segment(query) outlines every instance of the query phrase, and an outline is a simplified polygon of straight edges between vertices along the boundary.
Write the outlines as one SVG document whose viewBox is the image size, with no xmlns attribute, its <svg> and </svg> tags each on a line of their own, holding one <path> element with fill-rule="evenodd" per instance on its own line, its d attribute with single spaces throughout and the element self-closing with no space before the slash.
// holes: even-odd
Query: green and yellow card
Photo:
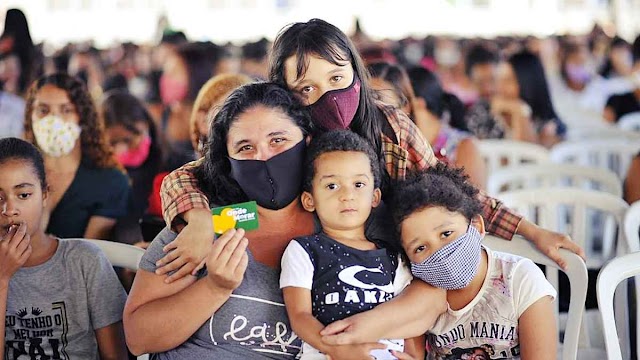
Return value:
<svg viewBox="0 0 640 360">
<path fill-rule="evenodd" d="M 224 206 L 211 209 L 214 232 L 219 235 L 232 228 L 241 228 L 247 231 L 253 230 L 258 228 L 259 224 L 258 220 L 257 205 L 255 201 L 251 201 L 249 202 L 241 203 Z"/>
</svg>

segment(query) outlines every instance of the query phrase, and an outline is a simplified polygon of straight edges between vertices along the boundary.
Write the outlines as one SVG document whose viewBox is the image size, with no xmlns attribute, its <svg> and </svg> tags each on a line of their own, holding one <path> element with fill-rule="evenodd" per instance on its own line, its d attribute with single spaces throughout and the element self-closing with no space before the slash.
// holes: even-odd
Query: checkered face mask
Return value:
<svg viewBox="0 0 640 360">
<path fill-rule="evenodd" d="M 482 236 L 475 227 L 470 225 L 466 233 L 437 251 L 420 263 L 411 263 L 411 271 L 414 276 L 436 287 L 450 290 L 461 289 L 469 285 L 471 281 L 477 273 L 479 267 L 481 251 L 481 242 Z"/>
</svg>

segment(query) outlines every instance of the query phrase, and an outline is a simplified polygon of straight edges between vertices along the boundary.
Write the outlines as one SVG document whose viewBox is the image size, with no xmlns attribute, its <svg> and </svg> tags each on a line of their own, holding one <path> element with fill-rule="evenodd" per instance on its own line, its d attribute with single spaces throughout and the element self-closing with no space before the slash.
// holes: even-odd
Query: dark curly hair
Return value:
<svg viewBox="0 0 640 360">
<path fill-rule="evenodd" d="M 274 83 L 263 82 L 249 84 L 239 87 L 229 95 L 211 123 L 208 140 L 203 151 L 205 155 L 203 160 L 194 170 L 200 188 L 210 200 L 211 204 L 222 205 L 230 204 L 249 200 L 235 180 L 230 176 L 231 168 L 226 144 L 229 129 L 239 116 L 254 107 L 261 106 L 277 109 L 290 118 L 292 122 L 300 128 L 304 137 L 312 133 L 311 122 L 308 113 L 299 103 L 288 90 Z"/>
<path fill-rule="evenodd" d="M 349 130 L 333 130 L 314 138 L 307 149 L 304 165 L 303 186 L 303 190 L 309 192 L 312 190 L 312 184 L 315 173 L 315 162 L 317 158 L 326 153 L 340 151 L 351 151 L 364 153 L 369 158 L 371 171 L 374 179 L 374 185 L 376 188 L 380 187 L 381 179 L 381 171 L 376 153 L 370 143 L 360 136 Z"/>
<path fill-rule="evenodd" d="M 413 213 L 429 207 L 443 207 L 450 211 L 459 213 L 470 221 L 473 217 L 482 213 L 482 205 L 477 198 L 479 190 L 468 182 L 468 177 L 463 173 L 463 169 L 450 167 L 442 163 L 438 163 L 437 165 L 420 172 L 411 174 L 406 180 L 396 183 L 393 189 L 391 200 L 391 209 L 394 222 L 398 228 L 402 222 Z"/>
<path fill-rule="evenodd" d="M 91 165 L 100 168 L 117 168 L 122 170 L 122 168 L 115 160 L 111 149 L 107 141 L 104 125 L 102 119 L 98 117 L 97 111 L 94 103 L 85 85 L 80 79 L 61 73 L 42 76 L 32 84 L 27 95 L 25 115 L 25 139 L 37 146 L 32 127 L 32 117 L 34 109 L 34 104 L 38 91 L 46 85 L 50 84 L 65 91 L 75 107 L 79 117 L 79 125 L 82 130 L 80 135 L 81 151 L 83 161 L 87 161 Z"/>
</svg>

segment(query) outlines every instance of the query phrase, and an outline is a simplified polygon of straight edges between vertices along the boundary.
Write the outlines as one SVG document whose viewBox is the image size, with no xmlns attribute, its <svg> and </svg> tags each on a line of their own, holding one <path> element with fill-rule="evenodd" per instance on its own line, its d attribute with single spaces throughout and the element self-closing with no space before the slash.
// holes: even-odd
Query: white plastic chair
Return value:
<svg viewBox="0 0 640 360">
<path fill-rule="evenodd" d="M 601 126 L 573 127 L 568 129 L 566 140 L 571 142 L 578 141 L 600 139 L 624 139 L 628 141 L 640 140 L 640 133 L 624 129 L 618 126 L 604 124 Z"/>
<path fill-rule="evenodd" d="M 629 131 L 633 131 L 637 132 L 640 131 L 640 112 L 635 112 L 624 115 L 620 118 L 616 124 L 617 127 L 623 130 Z"/>
<path fill-rule="evenodd" d="M 499 192 L 523 189 L 528 189 L 544 187 L 565 186 L 604 191 L 620 197 L 622 196 L 622 185 L 616 174 L 611 172 L 596 168 L 573 165 L 547 163 L 545 164 L 528 164 L 501 169 L 496 170 L 489 176 L 487 184 L 487 192 L 495 197 Z"/>
<path fill-rule="evenodd" d="M 621 347 L 622 338 L 618 338 L 617 323 L 614 313 L 614 294 L 619 283 L 628 278 L 640 275 L 640 252 L 636 252 L 618 257 L 608 262 L 598 275 L 597 282 L 597 295 L 598 305 L 602 319 L 605 341 L 605 345 L 609 359 L 623 359 Z M 636 280 L 636 297 L 638 292 L 638 283 Z M 621 297 L 620 293 L 617 293 L 616 298 Z"/>
<path fill-rule="evenodd" d="M 595 139 L 560 143 L 556 145 L 551 149 L 550 154 L 551 161 L 557 163 L 574 164 L 578 165 L 605 168 L 617 174 L 620 179 L 624 179 L 633 157 L 637 154 L 640 149 L 640 141 L 628 141 L 618 138 L 612 139 Z"/>
<path fill-rule="evenodd" d="M 628 242 L 634 244 L 640 244 L 640 199 L 630 205 L 625 215 L 624 222 L 624 231 Z M 638 285 L 640 286 L 640 282 Z"/>
<path fill-rule="evenodd" d="M 586 267 L 582 259 L 577 255 L 566 250 L 562 249 L 561 252 L 568 265 L 566 272 L 570 282 L 571 299 L 569 307 L 568 316 L 562 349 L 562 360 L 572 360 L 577 358 L 579 341 L 580 328 L 584 310 L 588 281 L 588 276 Z M 485 236 L 483 243 L 493 250 L 510 253 L 528 258 L 536 263 L 553 267 L 557 269 L 559 268 L 555 262 L 543 254 L 530 242 L 520 237 L 514 237 L 511 241 L 507 241 L 491 236 Z"/>
<path fill-rule="evenodd" d="M 98 246 L 104 253 L 113 266 L 125 268 L 131 270 L 138 270 L 140 261 L 146 250 L 131 245 L 110 241 L 94 239 L 82 239 Z M 135 359 L 140 360 L 149 360 L 149 354 L 142 354 Z"/>
<path fill-rule="evenodd" d="M 570 188 L 540 188 L 534 189 L 510 191 L 501 193 L 499 197 L 505 204 L 520 213 L 527 219 L 545 228 L 570 235 L 573 241 L 585 249 L 586 257 L 586 264 L 588 269 L 600 269 L 605 262 L 615 256 L 638 250 L 638 244 L 628 243 L 622 229 L 623 220 L 629 205 L 621 198 L 605 192 Z M 602 335 L 598 333 L 599 327 L 589 326 L 588 316 L 584 317 L 581 335 L 581 346 L 591 349 L 598 349 L 591 344 L 600 341 Z M 598 213 L 603 220 L 602 233 L 596 233 L 590 221 L 593 217 L 588 215 Z M 546 273 L 552 284 L 557 287 L 558 281 L 558 272 L 553 270 Z M 624 305 L 621 301 L 617 307 L 621 309 L 620 316 L 626 316 Z M 626 327 L 619 330 L 628 338 L 629 329 Z M 589 333 L 596 333 L 590 337 Z M 626 347 L 627 354 L 630 349 Z"/>
<path fill-rule="evenodd" d="M 132 270 L 137 270 L 139 265 L 140 260 L 144 254 L 146 250 L 130 245 L 111 241 L 92 239 L 84 239 L 98 246 L 105 254 L 113 266 L 120 267 Z"/>
<path fill-rule="evenodd" d="M 519 165 L 523 163 L 544 163 L 549 162 L 549 156 L 548 151 L 544 146 L 526 142 L 502 139 L 483 139 L 478 142 L 479 150 L 486 163 L 489 175 L 496 169 L 508 166 L 512 166 Z"/>
</svg>

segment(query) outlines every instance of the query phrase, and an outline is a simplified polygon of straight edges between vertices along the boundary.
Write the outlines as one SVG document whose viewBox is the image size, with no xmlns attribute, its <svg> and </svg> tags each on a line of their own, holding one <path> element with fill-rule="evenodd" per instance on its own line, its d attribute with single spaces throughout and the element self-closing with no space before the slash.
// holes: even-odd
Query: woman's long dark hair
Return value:
<svg viewBox="0 0 640 360">
<path fill-rule="evenodd" d="M 543 66 L 538 57 L 534 54 L 525 50 L 511 56 L 508 61 L 512 66 L 518 82 L 520 90 L 520 98 L 526 102 L 531 107 L 532 113 L 532 117 L 542 120 L 559 119 L 553 107 L 550 96 Z"/>
<path fill-rule="evenodd" d="M 376 107 L 374 91 L 369 87 L 369 74 L 360 55 L 346 34 L 333 25 L 320 19 L 313 19 L 305 23 L 301 22 L 292 24 L 282 29 L 274 41 L 269 60 L 269 80 L 286 87 L 285 70 L 285 61 L 292 56 L 296 56 L 297 62 L 296 75 L 298 79 L 305 75 L 308 65 L 308 56 L 316 56 L 339 66 L 339 62 L 348 61 L 352 64 L 355 76 L 359 78 L 361 84 L 359 105 L 353 121 L 350 127 L 354 132 L 368 140 L 379 155 L 382 150 L 382 125 L 385 120 L 383 113 Z"/>
<path fill-rule="evenodd" d="M 227 138 L 229 129 L 241 114 L 254 107 L 260 105 L 268 108 L 277 109 L 288 116 L 294 124 L 298 126 L 305 137 L 311 133 L 312 129 L 308 113 L 287 89 L 276 84 L 263 82 L 244 85 L 233 91 L 228 97 L 211 123 L 209 138 L 204 150 L 204 161 L 195 170 L 195 175 L 198 181 L 199 187 L 209 199 L 211 204 L 222 205 L 230 204 L 249 200 L 246 195 L 235 180 L 230 176 L 231 170 L 227 148 Z"/>
</svg>

